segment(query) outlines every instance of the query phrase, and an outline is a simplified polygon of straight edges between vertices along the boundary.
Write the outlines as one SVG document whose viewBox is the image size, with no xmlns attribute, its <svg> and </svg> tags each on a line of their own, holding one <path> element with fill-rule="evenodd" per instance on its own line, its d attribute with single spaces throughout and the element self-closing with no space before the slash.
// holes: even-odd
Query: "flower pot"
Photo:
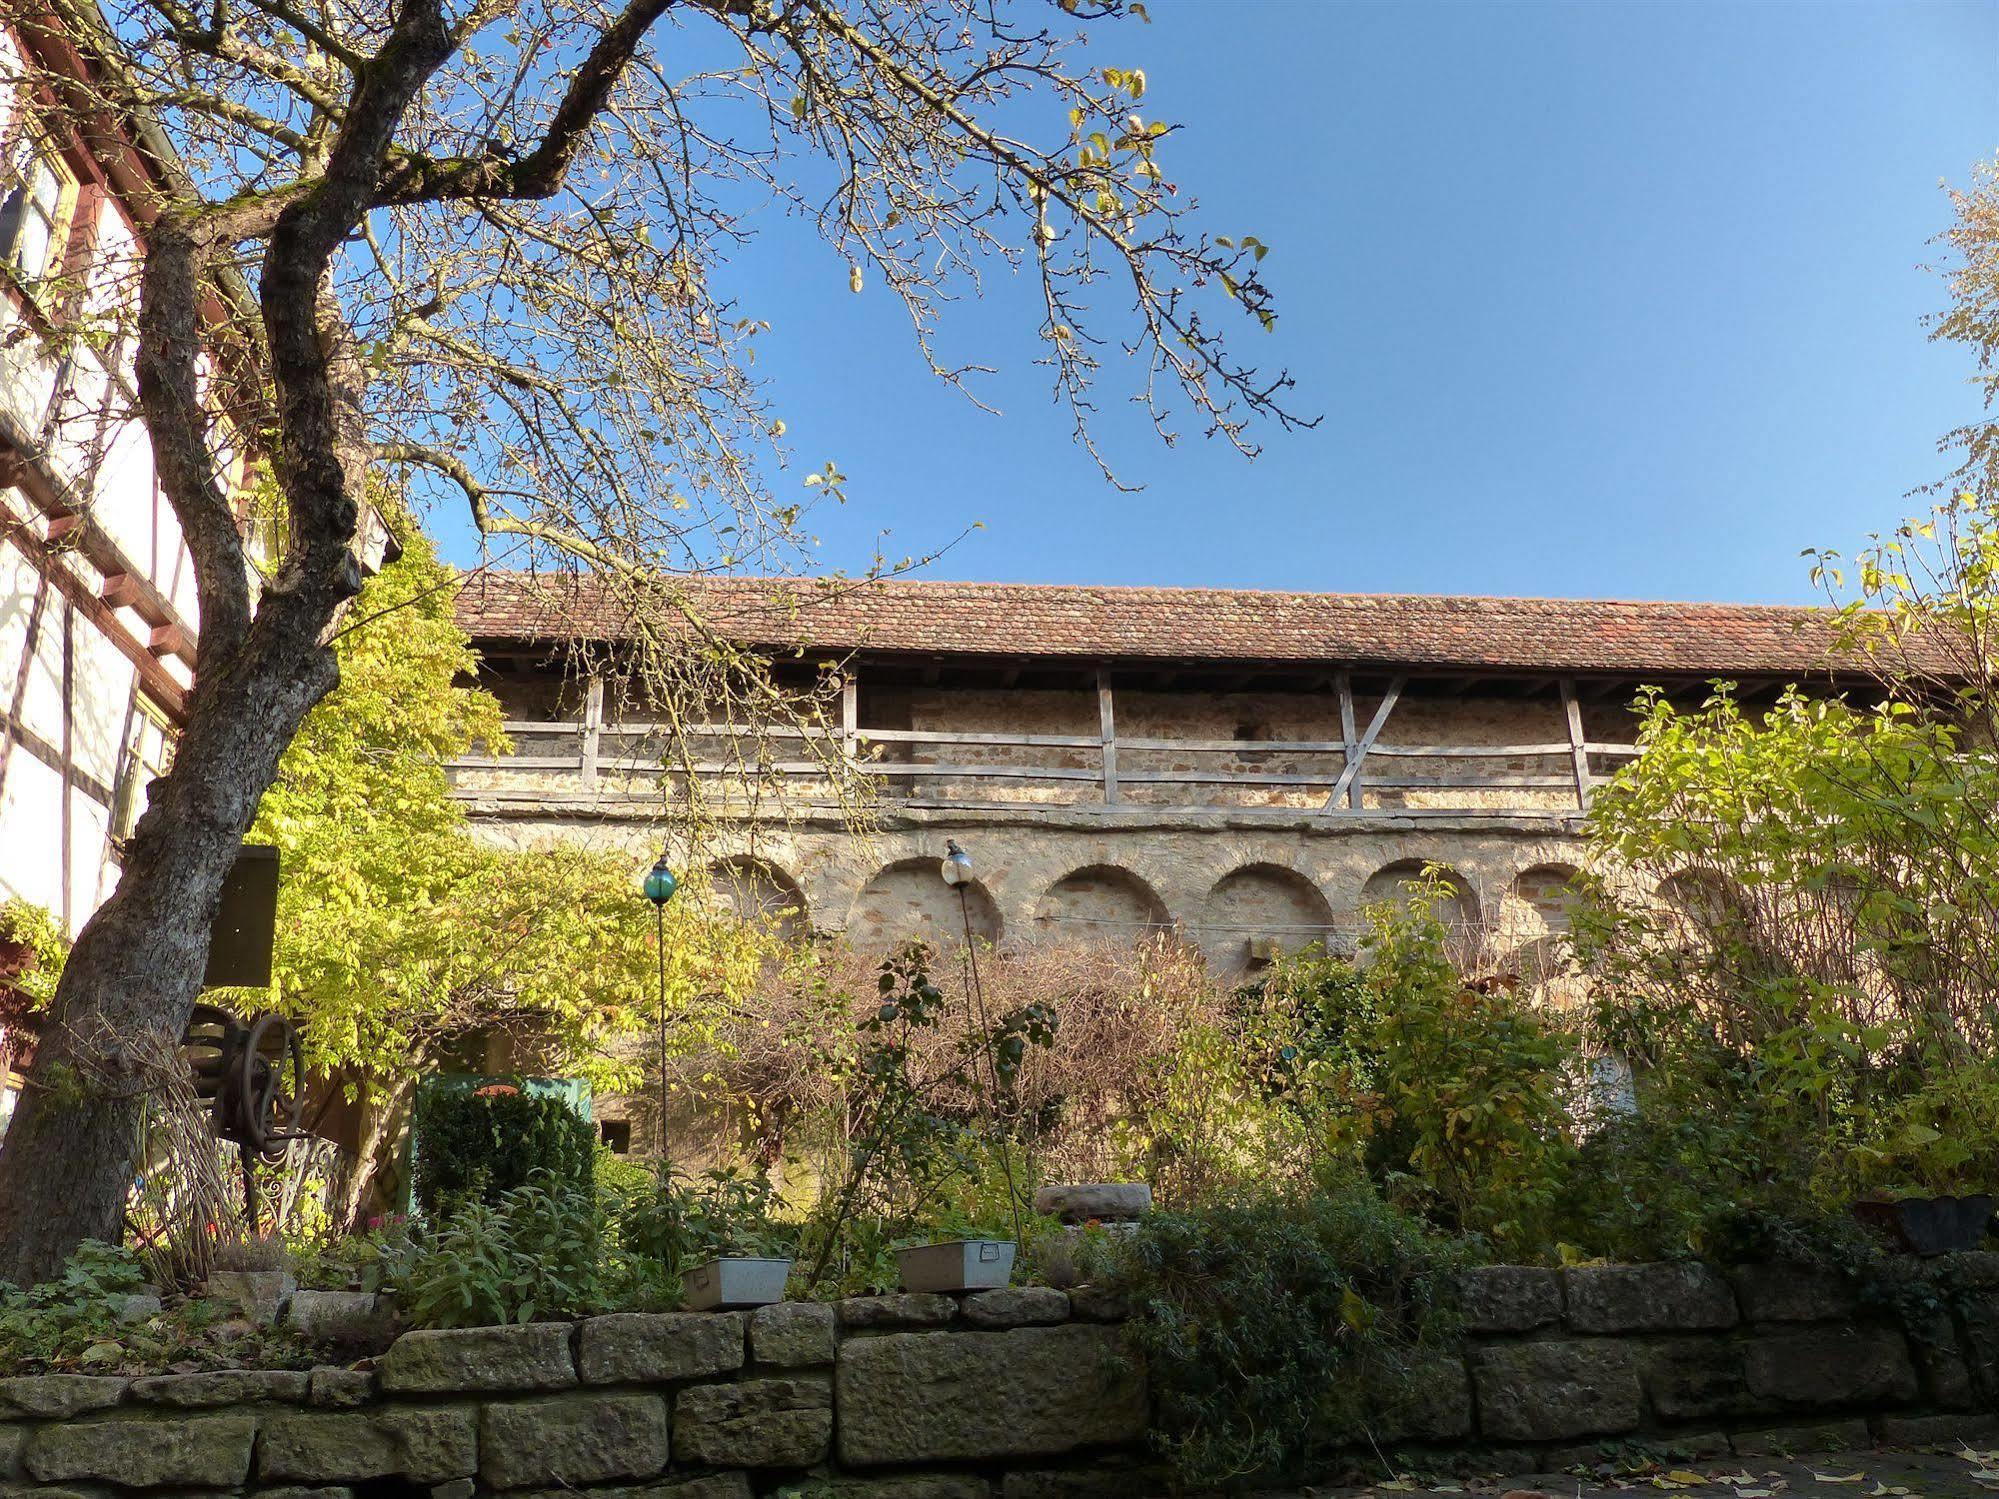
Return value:
<svg viewBox="0 0 1999 1499">
<path fill-rule="evenodd" d="M 25 973 L 35 965 L 36 954 L 30 943 L 12 938 L 0 937 L 0 979 L 10 979 Z"/>
<path fill-rule="evenodd" d="M 1861 1223 L 1891 1234 L 1908 1252 L 1924 1256 L 1977 1249 L 1994 1217 L 1995 1198 L 1987 1193 L 1963 1196 L 1913 1197 L 1890 1201 L 1867 1201 L 1854 1204 L 1854 1215 Z"/>
<path fill-rule="evenodd" d="M 915 1247 L 896 1252 L 903 1290 L 914 1292 L 949 1292 L 991 1289 L 1006 1286 L 1010 1280 L 1017 1247 L 1012 1241 L 986 1240 L 961 1240 Z"/>
<path fill-rule="evenodd" d="M 696 1311 L 762 1306 L 782 1301 L 793 1262 L 790 1258 L 729 1257 L 713 1259 L 683 1273 L 682 1282 L 687 1308 Z"/>
</svg>

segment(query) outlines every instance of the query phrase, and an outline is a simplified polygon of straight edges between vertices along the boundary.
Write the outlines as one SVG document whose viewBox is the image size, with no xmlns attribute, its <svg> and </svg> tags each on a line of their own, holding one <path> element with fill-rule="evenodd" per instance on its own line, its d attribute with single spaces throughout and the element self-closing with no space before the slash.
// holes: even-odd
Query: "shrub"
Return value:
<svg viewBox="0 0 1999 1499">
<path fill-rule="evenodd" d="M 558 1180 L 587 1189 L 594 1178 L 595 1135 L 589 1123 L 558 1097 L 531 1095 L 519 1089 L 435 1087 L 421 1093 L 413 1117 L 412 1191 L 416 1207 L 430 1213 L 465 1199 L 492 1205 L 541 1170 Z"/>
<path fill-rule="evenodd" d="M 549 1171 L 537 1171 L 525 1182 L 501 1194 L 496 1202 L 465 1199 L 426 1237 L 415 1242 L 397 1273 L 395 1286 L 405 1315 L 417 1327 L 464 1327 L 513 1323 L 585 1314 L 604 1305 L 607 1275 L 604 1213 L 589 1188 Z"/>
<path fill-rule="evenodd" d="M 1185 1486 L 1199 1488 L 1253 1478 L 1261 1483 L 1298 1479 L 1327 1448 L 1366 1440 L 1370 1426 L 1389 1424 L 1430 1348 L 1455 1336 L 1448 1284 L 1458 1253 L 1381 1198 L 1365 1179 L 1347 1175 L 1312 1189 L 1255 1196 L 1191 1212 L 1154 1214 L 1119 1248 L 1112 1282 L 1129 1298 L 1155 1404 L 1154 1443 Z"/>
</svg>

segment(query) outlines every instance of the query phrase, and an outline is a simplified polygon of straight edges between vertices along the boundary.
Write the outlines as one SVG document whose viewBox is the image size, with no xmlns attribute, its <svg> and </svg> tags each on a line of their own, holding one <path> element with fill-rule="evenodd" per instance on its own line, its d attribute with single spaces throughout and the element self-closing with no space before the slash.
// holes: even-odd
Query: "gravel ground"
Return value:
<svg viewBox="0 0 1999 1499">
<path fill-rule="evenodd" d="M 1597 1471 L 1592 1477 L 1549 1473 L 1435 1481 L 1412 1475 L 1364 1486 L 1310 1487 L 1282 1499 L 1417 1499 L 1435 1494 L 1483 1499 L 1598 1499 L 1602 1496 L 1673 1493 L 1696 1499 L 1783 1499 L 1804 1495 L 1835 1499 L 1972 1499 L 1990 1499 L 1999 1493 L 1999 1451 L 1951 1445 L 1932 1451 L 1871 1451 L 1822 1454 L 1793 1459 L 1732 1457 L 1675 1464 L 1634 1464 L 1618 1472 Z"/>
</svg>

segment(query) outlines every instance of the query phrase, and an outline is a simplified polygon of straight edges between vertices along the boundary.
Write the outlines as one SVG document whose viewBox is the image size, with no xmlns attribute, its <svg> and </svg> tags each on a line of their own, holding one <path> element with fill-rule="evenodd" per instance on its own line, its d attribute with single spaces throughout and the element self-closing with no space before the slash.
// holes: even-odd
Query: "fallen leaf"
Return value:
<svg viewBox="0 0 1999 1499">
<path fill-rule="evenodd" d="M 1812 1477 L 1819 1482 L 1835 1484 L 1857 1483 L 1862 1481 L 1866 1476 L 1864 1472 L 1857 1472 L 1847 1475 L 1832 1475 L 1812 1470 Z"/>
<path fill-rule="evenodd" d="M 1676 1483 L 1691 1485 L 1703 1484 L 1709 1481 L 1704 1475 L 1685 1469 L 1675 1469 L 1666 1473 L 1665 1477 L 1669 1480 Z"/>
</svg>

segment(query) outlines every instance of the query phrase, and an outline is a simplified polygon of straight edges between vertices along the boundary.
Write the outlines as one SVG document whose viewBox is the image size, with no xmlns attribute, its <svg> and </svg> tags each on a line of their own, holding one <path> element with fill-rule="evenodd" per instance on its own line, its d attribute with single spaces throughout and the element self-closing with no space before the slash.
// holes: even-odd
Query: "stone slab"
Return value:
<svg viewBox="0 0 1999 1499">
<path fill-rule="evenodd" d="M 1876 1440 L 1884 1445 L 1913 1447 L 1970 1445 L 1983 1446 L 1999 1441 L 1999 1415 L 1976 1412 L 1949 1412 L 1940 1414 L 1908 1415 L 1887 1414 L 1877 1417 L 1872 1424 Z"/>
<path fill-rule="evenodd" d="M 285 1326 L 304 1341 L 353 1353 L 373 1353 L 388 1348 L 401 1330 L 400 1320 L 393 1300 L 368 1292 L 307 1290 L 295 1291 L 287 1304 L 284 1318 Z"/>
<path fill-rule="evenodd" d="M 1488 1439 L 1546 1441 L 1627 1432 L 1639 1424 L 1642 1395 L 1634 1349 L 1611 1339 L 1500 1344 L 1474 1350 L 1471 1363 L 1482 1435 Z"/>
<path fill-rule="evenodd" d="M 477 1421 L 474 1407 L 424 1406 L 365 1412 L 314 1411 L 281 1413 L 266 1419 L 258 1449 L 259 1476 L 266 1480 L 351 1483 L 398 1476 L 429 1485 L 472 1476 L 477 1468 Z"/>
<path fill-rule="evenodd" d="M 38 1428 L 29 1438 L 23 1459 L 26 1470 L 40 1482 L 103 1482 L 126 1488 L 186 1487 L 219 1489 L 241 1486 L 248 1478 L 258 1423 L 253 1415 L 233 1413 L 144 1419 L 122 1418 L 63 1422 Z"/>
<path fill-rule="evenodd" d="M 1141 1218 L 1152 1210 L 1152 1189 L 1147 1183 L 1094 1183 L 1090 1184 L 1049 1184 L 1036 1189 L 1033 1208 L 1037 1214 L 1053 1216 L 1068 1224 L 1124 1222 Z"/>
<path fill-rule="evenodd" d="M 832 1382 L 824 1375 L 762 1379 L 692 1386 L 679 1392 L 674 1410 L 674 1443 L 678 1459 L 740 1469 L 801 1468 L 823 1462 L 830 1450 L 834 1425 Z"/>
<path fill-rule="evenodd" d="M 1070 1313 L 1070 1298 L 1061 1290 L 1043 1286 L 999 1288 L 975 1293 L 964 1298 L 960 1309 L 965 1322 L 971 1327 L 991 1330 L 1024 1326 L 1055 1325 L 1068 1321 Z"/>
<path fill-rule="evenodd" d="M 830 1365 L 834 1361 L 837 1332 L 833 1307 L 822 1304 L 790 1302 L 757 1308 L 748 1318 L 751 1355 L 758 1364 L 788 1368 Z"/>
<path fill-rule="evenodd" d="M 570 1350 L 572 1323 L 543 1323 L 466 1329 L 424 1329 L 402 1334 L 379 1362 L 379 1386 L 386 1393 L 445 1393 L 531 1391 L 565 1388 L 577 1383 L 577 1372 Z"/>
<path fill-rule="evenodd" d="M 1735 1326 L 1739 1316 L 1732 1288 L 1722 1275 L 1707 1265 L 1688 1262 L 1571 1267 L 1563 1272 L 1566 1322 L 1575 1331 L 1590 1333 L 1718 1330 Z"/>
<path fill-rule="evenodd" d="M 123 1399 L 129 1380 L 119 1378 L 57 1374 L 0 1378 L 0 1415 L 44 1419 L 65 1419 L 83 1413 L 116 1405 Z"/>
<path fill-rule="evenodd" d="M 579 1394 L 486 1405 L 481 1418 L 479 1476 L 488 1487 L 504 1490 L 549 1486 L 563 1487 L 648 1478 L 663 1472 L 669 1460 L 667 1408 L 663 1397 L 650 1394 Z"/>
<path fill-rule="evenodd" d="M 704 1312 L 700 1313 L 622 1313 L 590 1318 L 582 1324 L 579 1367 L 584 1382 L 591 1384 L 628 1383 L 660 1383 L 732 1372 L 744 1366 L 745 1318 L 742 1312 Z"/>
<path fill-rule="evenodd" d="M 1748 1385 L 1741 1346 L 1715 1337 L 1678 1337 L 1647 1344 L 1640 1355 L 1640 1382 L 1655 1411 L 1664 1420 L 1673 1423 L 1737 1418 L 1752 1412 L 1756 1403 Z"/>
<path fill-rule="evenodd" d="M 841 1328 L 859 1330 L 928 1328 L 948 1326 L 956 1317 L 956 1304 L 951 1297 L 936 1293 L 906 1293 L 886 1296 L 848 1298 L 835 1303 L 837 1319 Z"/>
<path fill-rule="evenodd" d="M 1737 1433 L 1731 1435 L 1731 1445 L 1736 1453 L 1743 1456 L 1769 1457 L 1799 1453 L 1849 1451 L 1868 1447 L 1872 1440 L 1865 1421 L 1855 1418 Z"/>
<path fill-rule="evenodd" d="M 138 1378 L 130 1384 L 128 1394 L 134 1401 L 183 1408 L 209 1408 L 270 1402 L 300 1404 L 308 1397 L 311 1375 L 302 1371 L 229 1370 Z"/>
<path fill-rule="evenodd" d="M 1744 1321 L 1753 1322 L 1805 1322 L 1851 1318 L 1857 1305 L 1853 1287 L 1837 1272 L 1808 1265 L 1786 1264 L 1763 1264 L 1738 1266 L 1730 1275 Z"/>
<path fill-rule="evenodd" d="M 308 1397 L 309 1405 L 322 1408 L 351 1408 L 366 1404 L 373 1398 L 375 1390 L 375 1374 L 370 1370 L 349 1369 L 330 1366 L 318 1366 L 311 1371 Z"/>
<path fill-rule="evenodd" d="M 1460 1308 L 1466 1330 L 1476 1333 L 1517 1332 L 1529 1331 L 1558 1322 L 1562 1314 L 1562 1285 L 1557 1271 L 1533 1267 L 1487 1266 L 1462 1271 L 1458 1280 Z"/>
<path fill-rule="evenodd" d="M 1778 1410 L 1908 1402 L 1917 1392 L 1917 1379 L 1902 1336 L 1890 1330 L 1835 1327 L 1815 1327 L 1754 1338 L 1744 1344 L 1744 1368 L 1748 1390 L 1757 1400 Z"/>
<path fill-rule="evenodd" d="M 863 1465 L 1060 1455 L 1090 1445 L 1134 1442 L 1144 1435 L 1147 1414 L 1143 1376 L 1136 1351 L 1119 1330 L 1092 1324 L 996 1331 L 891 1334 L 842 1342 L 837 1369 L 840 1455 L 846 1463 Z"/>
</svg>

